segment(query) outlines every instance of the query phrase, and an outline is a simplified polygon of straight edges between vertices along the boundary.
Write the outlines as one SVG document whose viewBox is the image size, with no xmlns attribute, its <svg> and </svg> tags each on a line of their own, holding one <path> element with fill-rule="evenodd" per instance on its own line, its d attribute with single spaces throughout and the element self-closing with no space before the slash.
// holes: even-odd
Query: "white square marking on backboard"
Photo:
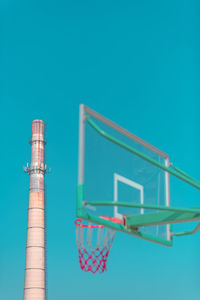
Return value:
<svg viewBox="0 0 200 300">
<path fill-rule="evenodd" d="M 117 202 L 118 200 L 118 181 L 128 185 L 140 191 L 140 204 L 144 204 L 144 190 L 143 186 L 131 180 L 116 173 L 114 173 L 114 202 Z M 114 207 L 114 216 L 117 218 L 122 219 L 123 217 L 118 211 L 118 206 Z M 145 209 L 141 208 L 141 214 L 144 214 L 144 210 Z"/>
</svg>

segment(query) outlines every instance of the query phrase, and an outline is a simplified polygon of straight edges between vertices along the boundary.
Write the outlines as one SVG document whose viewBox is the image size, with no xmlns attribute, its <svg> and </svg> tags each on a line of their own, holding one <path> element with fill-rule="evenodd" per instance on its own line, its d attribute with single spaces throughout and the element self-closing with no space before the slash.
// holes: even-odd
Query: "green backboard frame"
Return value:
<svg viewBox="0 0 200 300">
<path fill-rule="evenodd" d="M 99 224 L 137 237 L 146 240 L 167 246 L 172 246 L 174 236 L 180 236 L 192 234 L 197 232 L 200 226 L 199 224 L 191 231 L 176 233 L 173 234 L 171 224 L 193 221 L 200 221 L 200 208 L 184 208 L 170 207 L 169 200 L 166 204 L 166 206 L 142 204 L 126 202 L 117 202 L 111 201 L 107 202 L 103 201 L 99 202 L 90 202 L 85 199 L 84 186 L 84 156 L 85 126 L 86 121 L 92 129 L 96 131 L 99 135 L 120 147 L 166 172 L 167 176 L 165 180 L 169 180 L 168 176 L 170 175 L 174 176 L 197 189 L 200 190 L 200 183 L 179 169 L 170 164 L 168 155 L 155 148 L 134 135 L 130 134 L 124 129 L 82 104 L 80 106 L 79 131 L 79 166 L 78 175 L 77 198 L 77 217 L 93 223 Z M 87 205 L 94 206 L 100 206 L 104 207 L 108 206 L 119 207 L 128 207 L 145 209 L 151 211 L 146 214 L 125 216 L 123 220 L 122 224 L 107 220 L 88 212 L 85 208 Z M 103 122 L 133 139 L 154 151 L 158 153 L 166 158 L 167 163 L 164 165 L 149 157 L 106 132 L 95 123 L 91 116 Z M 168 238 L 164 239 L 158 236 L 143 232 L 140 231 L 140 228 L 145 226 L 164 225 L 165 223 L 168 227 Z"/>
</svg>

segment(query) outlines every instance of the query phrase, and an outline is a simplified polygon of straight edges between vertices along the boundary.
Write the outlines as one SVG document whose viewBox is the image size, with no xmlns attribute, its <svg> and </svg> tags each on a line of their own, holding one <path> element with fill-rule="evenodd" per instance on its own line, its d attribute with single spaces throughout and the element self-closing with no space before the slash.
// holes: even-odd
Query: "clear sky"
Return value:
<svg viewBox="0 0 200 300">
<path fill-rule="evenodd" d="M 29 177 L 23 171 L 23 167 L 30 159 L 30 146 L 28 142 L 31 135 L 31 120 L 40 118 L 47 122 L 47 164 L 53 171 L 47 177 L 48 251 L 48 300 L 78 299 L 97 300 L 103 299 L 118 300 L 124 299 L 159 300 L 179 299 L 184 300 L 198 300 L 200 293 L 200 251 L 199 234 L 176 239 L 173 248 L 167 248 L 118 233 L 109 257 L 108 271 L 101 275 L 93 275 L 82 272 L 79 268 L 74 228 L 77 175 L 78 135 L 78 105 L 84 103 L 169 154 L 172 162 L 199 179 L 199 101 L 200 97 L 199 84 L 199 15 L 200 11 L 198 0 L 176 0 L 162 1 L 158 0 L 74 1 L 24 1 L 2 0 L 0 6 L 0 142 L 1 165 L 0 180 L 0 299 L 7 300 L 22 299 L 25 261 L 25 252 Z M 175 186 L 172 181 L 171 201 L 174 205 L 185 206 L 199 206 L 199 195 L 182 185 Z"/>
</svg>

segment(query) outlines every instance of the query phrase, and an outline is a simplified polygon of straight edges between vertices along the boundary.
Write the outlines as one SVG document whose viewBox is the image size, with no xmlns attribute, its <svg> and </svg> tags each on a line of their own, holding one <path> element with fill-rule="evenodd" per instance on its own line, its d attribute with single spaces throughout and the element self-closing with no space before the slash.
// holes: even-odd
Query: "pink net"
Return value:
<svg viewBox="0 0 200 300">
<path fill-rule="evenodd" d="M 89 223 L 83 223 L 84 220 L 78 219 L 75 221 L 76 227 L 76 240 L 78 248 L 80 266 L 83 271 L 88 272 L 92 272 L 93 274 L 97 273 L 103 273 L 106 269 L 106 265 L 108 256 L 116 231 L 105 227 L 102 225 L 93 225 Z"/>
</svg>

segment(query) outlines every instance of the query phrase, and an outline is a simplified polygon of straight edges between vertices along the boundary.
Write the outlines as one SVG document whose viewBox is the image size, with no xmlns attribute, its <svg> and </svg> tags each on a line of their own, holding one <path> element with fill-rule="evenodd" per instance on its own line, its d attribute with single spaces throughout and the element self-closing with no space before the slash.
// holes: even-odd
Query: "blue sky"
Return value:
<svg viewBox="0 0 200 300">
<path fill-rule="evenodd" d="M 199 55 L 199 5 L 197 0 L 141 1 L 43 1 L 17 1 L 9 0 L 0 2 L 0 24 L 1 28 L 0 41 L 0 107 L 1 165 L 0 180 L 1 184 L 0 215 L 0 298 L 5 300 L 22 299 L 25 261 L 25 251 L 29 177 L 23 171 L 23 167 L 30 158 L 30 148 L 28 141 L 31 135 L 31 123 L 33 119 L 40 118 L 47 122 L 47 164 L 53 170 L 47 177 L 48 249 L 48 299 L 113 299 L 117 300 L 128 297 L 141 300 L 198 299 L 200 291 L 199 282 L 200 269 L 199 254 L 199 233 L 193 236 L 176 239 L 173 248 L 166 248 L 133 238 L 119 233 L 116 237 L 109 259 L 107 273 L 96 276 L 82 272 L 79 268 L 74 230 L 76 185 L 77 181 L 78 131 L 78 105 L 84 103 L 109 118 L 171 155 L 171 161 L 195 177 L 199 178 Z M 175 185 L 172 180 L 172 204 L 182 206 L 199 206 L 198 201 L 199 194 L 184 185 Z"/>
</svg>

